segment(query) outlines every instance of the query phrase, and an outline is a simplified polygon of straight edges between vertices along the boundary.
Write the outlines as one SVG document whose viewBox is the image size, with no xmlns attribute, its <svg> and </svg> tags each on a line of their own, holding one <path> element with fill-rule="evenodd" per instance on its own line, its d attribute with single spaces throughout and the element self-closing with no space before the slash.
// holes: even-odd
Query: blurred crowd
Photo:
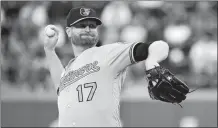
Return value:
<svg viewBox="0 0 218 128">
<path fill-rule="evenodd" d="M 97 46 L 99 46 L 121 41 L 129 43 L 140 42 L 150 42 L 158 40 L 163 40 L 169 43 L 170 49 L 169 57 L 164 61 L 160 63 L 169 69 L 187 83 L 190 87 L 217 88 L 217 2 L 208 1 L 202 2 L 198 1 L 174 2 L 152 1 L 138 1 L 134 2 L 116 1 L 99 1 L 95 2 L 91 1 L 70 1 L 48 1 L 44 2 L 40 1 L 30 2 L 21 1 L 17 2 L 11 1 L 1 1 L 1 68 L 2 84 L 17 88 L 24 87 L 33 91 L 38 88 L 42 88 L 49 91 L 53 87 L 49 72 L 45 63 L 45 55 L 42 41 L 43 39 L 42 32 L 46 24 L 56 24 L 63 33 L 59 35 L 60 37 L 56 51 L 64 66 L 74 57 L 71 46 L 65 32 L 66 23 L 65 19 L 68 12 L 72 7 L 85 6 L 94 8 L 104 24 L 100 28 L 100 40 Z M 138 78 L 137 65 L 130 70 Z"/>
</svg>

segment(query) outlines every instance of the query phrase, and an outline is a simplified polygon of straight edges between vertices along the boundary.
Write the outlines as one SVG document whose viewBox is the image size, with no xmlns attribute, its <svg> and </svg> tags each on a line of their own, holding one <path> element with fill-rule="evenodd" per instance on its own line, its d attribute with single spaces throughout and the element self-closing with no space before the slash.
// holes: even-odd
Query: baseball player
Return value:
<svg viewBox="0 0 218 128">
<path fill-rule="evenodd" d="M 59 127 L 121 127 L 122 125 L 119 113 L 119 109 L 120 94 L 125 78 L 126 70 L 129 66 L 141 61 L 145 61 L 147 79 L 149 82 L 148 90 L 151 97 L 153 99 L 171 103 L 179 103 L 186 99 L 186 95 L 189 91 L 188 87 L 165 68 L 161 67 L 157 62 L 161 60 L 158 55 L 163 56 L 162 60 L 167 57 L 169 48 L 167 44 L 163 41 L 157 41 L 149 44 L 136 42 L 126 43 L 115 43 L 106 45 L 99 47 L 95 47 L 99 39 L 98 26 L 102 24 L 101 20 L 96 15 L 96 11 L 90 8 L 81 7 L 71 9 L 66 18 L 67 23 L 66 32 L 71 42 L 75 57 L 70 61 L 66 67 L 62 66 L 61 62 L 55 52 L 55 47 L 58 41 L 58 37 L 59 31 L 56 26 L 52 25 L 45 26 L 45 35 L 44 48 L 51 76 L 57 91 L 58 98 L 59 122 Z"/>
</svg>

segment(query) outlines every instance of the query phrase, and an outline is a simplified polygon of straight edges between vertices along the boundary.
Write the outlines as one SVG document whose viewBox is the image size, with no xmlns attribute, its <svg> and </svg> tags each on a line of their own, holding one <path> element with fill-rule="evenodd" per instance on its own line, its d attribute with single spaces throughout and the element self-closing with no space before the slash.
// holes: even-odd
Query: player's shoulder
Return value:
<svg viewBox="0 0 218 128">
<path fill-rule="evenodd" d="M 129 43 L 126 42 L 114 42 L 116 43 L 106 44 L 99 47 L 101 49 L 108 49 L 113 48 L 120 45 L 127 44 Z"/>
<path fill-rule="evenodd" d="M 108 54 L 110 52 L 118 48 L 120 48 L 121 45 L 126 45 L 127 44 L 128 46 L 128 43 L 124 42 L 114 42 L 116 43 L 107 44 L 97 47 L 96 47 L 89 49 L 90 50 L 86 53 L 89 54 L 96 55 L 94 54 L 100 55 L 98 54 L 103 55 Z"/>
<path fill-rule="evenodd" d="M 109 45 L 113 46 L 116 45 L 129 44 L 128 42 L 117 42 L 110 44 L 106 44 Z"/>
</svg>

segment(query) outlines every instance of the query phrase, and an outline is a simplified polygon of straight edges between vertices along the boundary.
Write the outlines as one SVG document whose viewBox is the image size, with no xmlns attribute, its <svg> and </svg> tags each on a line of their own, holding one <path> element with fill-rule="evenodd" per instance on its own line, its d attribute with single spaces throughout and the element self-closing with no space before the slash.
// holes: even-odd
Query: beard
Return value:
<svg viewBox="0 0 218 128">
<path fill-rule="evenodd" d="M 71 43 L 75 45 L 76 46 L 88 47 L 92 47 L 96 45 L 98 43 L 99 39 L 99 38 L 98 34 L 94 34 L 88 33 L 90 34 L 85 34 L 81 33 L 83 34 L 76 34 L 72 35 L 71 39 Z"/>
</svg>

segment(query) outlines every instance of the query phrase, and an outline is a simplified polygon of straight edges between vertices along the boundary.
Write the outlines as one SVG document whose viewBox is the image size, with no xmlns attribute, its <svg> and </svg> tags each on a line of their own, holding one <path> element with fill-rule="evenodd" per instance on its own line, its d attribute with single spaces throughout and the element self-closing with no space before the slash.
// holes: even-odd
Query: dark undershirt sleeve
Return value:
<svg viewBox="0 0 218 128">
<path fill-rule="evenodd" d="M 136 62 L 142 61 L 147 59 L 148 55 L 148 49 L 151 43 L 140 43 L 136 44 L 136 45 L 133 50 L 133 56 Z"/>
</svg>

